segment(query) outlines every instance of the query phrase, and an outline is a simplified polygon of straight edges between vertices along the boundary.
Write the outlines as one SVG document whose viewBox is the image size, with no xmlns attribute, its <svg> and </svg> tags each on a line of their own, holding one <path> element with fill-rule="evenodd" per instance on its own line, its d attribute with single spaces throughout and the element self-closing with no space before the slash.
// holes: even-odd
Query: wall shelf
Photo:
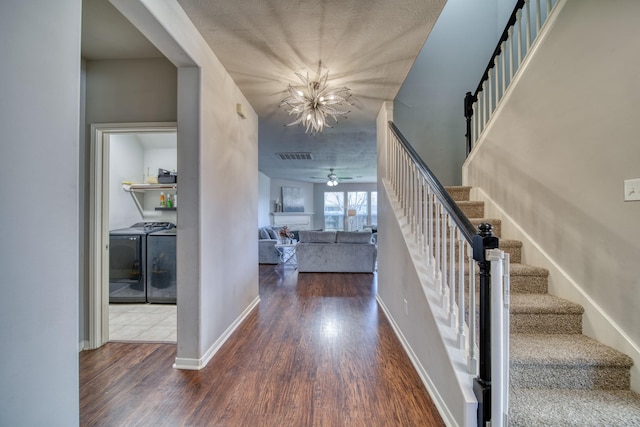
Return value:
<svg viewBox="0 0 640 427">
<path fill-rule="evenodd" d="M 122 187 L 124 191 L 130 193 L 135 204 L 142 217 L 145 218 L 145 210 L 138 195 L 151 191 L 177 191 L 177 183 L 171 183 L 169 184 L 123 184 Z M 155 207 L 155 211 L 176 211 L 177 207 Z"/>
</svg>

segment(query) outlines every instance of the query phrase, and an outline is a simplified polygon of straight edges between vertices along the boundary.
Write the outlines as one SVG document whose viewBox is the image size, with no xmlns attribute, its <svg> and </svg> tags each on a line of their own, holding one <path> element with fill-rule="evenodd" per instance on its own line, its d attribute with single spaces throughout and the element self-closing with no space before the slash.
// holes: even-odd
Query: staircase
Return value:
<svg viewBox="0 0 640 427">
<path fill-rule="evenodd" d="M 583 308 L 579 305 L 547 293 L 548 273 L 547 269 L 521 264 L 522 242 L 500 238 L 500 248 L 510 254 L 511 268 L 510 367 L 510 389 L 509 417 L 511 426 L 640 426 L 640 395 L 630 390 L 630 368 L 633 363 L 631 358 L 582 334 L 582 320 Z M 495 236 L 501 237 L 501 223 L 499 219 L 484 218 L 484 202 L 469 201 L 470 187 L 447 187 L 445 188 L 475 226 L 483 222 L 492 223 Z"/>
</svg>

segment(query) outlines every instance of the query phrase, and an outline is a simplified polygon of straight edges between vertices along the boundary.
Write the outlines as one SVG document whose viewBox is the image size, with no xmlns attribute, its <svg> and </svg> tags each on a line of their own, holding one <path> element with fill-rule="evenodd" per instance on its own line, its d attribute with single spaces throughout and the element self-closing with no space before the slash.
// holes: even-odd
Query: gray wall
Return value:
<svg viewBox="0 0 640 427">
<path fill-rule="evenodd" d="M 0 290 L 0 336 L 3 358 L 0 368 L 0 426 L 73 426 L 79 424 L 78 325 L 79 208 L 78 155 L 79 151 L 80 47 L 81 3 L 77 0 L 54 1 L 0 1 L 0 56 L 2 60 L 2 78 L 0 82 L 0 196 L 2 207 L 3 230 L 0 247 Z"/>
<path fill-rule="evenodd" d="M 638 258 L 640 251 L 640 202 L 623 202 L 623 183 L 625 179 L 640 178 L 640 147 L 636 127 L 638 114 L 637 91 L 640 62 L 638 55 L 630 55 L 630 47 L 640 45 L 640 32 L 637 25 L 640 3 L 634 0 L 620 0 L 615 5 L 592 0 L 568 0 L 556 23 L 507 101 L 504 109 L 486 133 L 467 165 L 468 184 L 479 187 L 517 223 L 577 286 L 586 302 L 600 307 L 635 346 L 636 353 L 640 342 L 640 292 L 640 265 Z M 613 334 L 604 334 L 603 341 L 618 347 Z M 585 316 L 586 331 L 596 330 L 591 317 Z M 552 281 L 551 292 L 564 296 L 568 289 L 558 289 Z M 636 388 L 640 385 L 636 371 Z"/>
<path fill-rule="evenodd" d="M 448 0 L 441 14 L 394 101 L 394 122 L 441 182 L 445 185 L 459 185 L 461 181 L 461 167 L 465 157 L 465 136 L 466 126 L 463 111 L 463 100 L 466 92 L 474 91 L 511 13 L 515 5 L 516 0 Z"/>
<path fill-rule="evenodd" d="M 90 141 L 91 143 L 90 125 L 100 123 L 159 122 L 175 122 L 177 118 L 177 71 L 175 66 L 165 59 L 106 60 L 85 61 L 86 94 L 83 100 L 85 117 L 83 137 L 81 148 L 80 176 L 84 189 L 81 194 L 81 204 L 84 214 L 88 216 L 90 205 L 89 190 L 91 156 Z M 80 341 L 88 341 L 89 325 L 88 311 L 82 309 L 87 307 L 90 282 L 88 275 L 88 257 L 84 257 L 81 287 L 81 297 L 84 302 L 81 309 L 80 325 Z M 85 221 L 82 230 L 82 253 L 89 254 L 89 222 Z"/>
</svg>

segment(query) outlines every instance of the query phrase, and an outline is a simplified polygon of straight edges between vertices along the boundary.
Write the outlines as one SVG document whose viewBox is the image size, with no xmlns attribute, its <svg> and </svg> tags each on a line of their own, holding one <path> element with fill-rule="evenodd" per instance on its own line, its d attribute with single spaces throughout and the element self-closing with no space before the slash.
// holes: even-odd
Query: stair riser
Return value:
<svg viewBox="0 0 640 427">
<path fill-rule="evenodd" d="M 510 279 L 510 287 L 511 293 L 541 293 L 543 294 L 548 292 L 548 280 L 547 276 L 529 276 L 531 275 L 523 276 L 511 274 Z M 476 272 L 476 281 L 475 279 L 476 289 L 479 285 L 479 276 Z M 465 281 L 468 281 L 468 273 L 465 271 Z"/>
<path fill-rule="evenodd" d="M 469 202 L 467 203 L 457 203 L 463 213 L 469 218 L 484 218 L 484 204 L 481 202 Z"/>
<path fill-rule="evenodd" d="M 512 274 L 510 277 L 510 288 L 512 293 L 548 293 L 548 276 L 521 276 Z"/>
<path fill-rule="evenodd" d="M 445 187 L 446 191 L 447 191 L 454 201 L 468 201 L 470 197 L 470 191 L 471 187 Z"/>
<path fill-rule="evenodd" d="M 515 333 L 558 334 L 582 334 L 582 315 L 574 314 L 520 314 L 512 312 L 510 316 L 510 332 Z"/>
<path fill-rule="evenodd" d="M 624 390 L 630 388 L 630 374 L 628 368 L 603 366 L 599 367 L 568 366 L 520 365 L 512 361 L 510 371 L 510 387 L 531 388 L 553 388 L 576 389 L 601 389 Z"/>
</svg>

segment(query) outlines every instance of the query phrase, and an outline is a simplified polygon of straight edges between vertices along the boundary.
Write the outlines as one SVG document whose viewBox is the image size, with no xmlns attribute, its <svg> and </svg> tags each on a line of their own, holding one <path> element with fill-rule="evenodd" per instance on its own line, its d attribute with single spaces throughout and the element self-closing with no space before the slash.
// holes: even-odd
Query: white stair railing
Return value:
<svg viewBox="0 0 640 427">
<path fill-rule="evenodd" d="M 456 334 L 458 347 L 467 353 L 467 371 L 470 376 L 483 375 L 481 368 L 484 358 L 489 365 L 488 378 L 478 379 L 483 387 L 490 386 L 492 414 L 504 414 L 493 418 L 492 425 L 500 427 L 507 418 L 508 398 L 508 365 L 508 299 L 503 284 L 508 284 L 508 255 L 497 248 L 498 240 L 491 233 L 491 225 L 482 223 L 477 233 L 467 218 L 395 126 L 389 122 L 386 152 L 386 178 L 398 203 L 406 220 L 419 253 L 418 259 L 423 260 L 442 307 L 447 314 L 446 324 L 441 326 L 451 329 Z M 476 283 L 476 262 L 481 260 L 481 273 L 491 265 L 490 282 L 483 282 L 482 274 L 479 278 L 480 290 Z M 476 293 L 488 295 L 491 289 L 491 303 L 484 307 L 478 307 Z M 484 319 L 492 325 L 491 331 L 482 331 L 476 319 Z M 483 357 L 482 348 L 490 350 Z M 490 312 L 488 306 L 494 307 Z"/>
</svg>

